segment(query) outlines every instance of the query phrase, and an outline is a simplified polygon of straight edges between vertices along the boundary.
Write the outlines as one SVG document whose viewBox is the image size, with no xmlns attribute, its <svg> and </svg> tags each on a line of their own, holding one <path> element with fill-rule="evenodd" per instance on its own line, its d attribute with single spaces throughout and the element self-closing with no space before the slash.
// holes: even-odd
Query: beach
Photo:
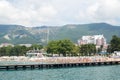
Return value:
<svg viewBox="0 0 120 80">
<path fill-rule="evenodd" d="M 2 62 L 3 61 L 7 61 L 7 62 L 11 61 L 22 62 L 27 62 L 25 63 L 29 62 L 44 63 L 55 63 L 53 64 L 58 63 L 79 63 L 94 62 L 100 62 L 115 61 L 120 61 L 120 57 L 113 57 L 99 56 L 87 56 L 73 57 L 40 57 L 42 58 L 36 57 L 32 57 L 18 56 L 9 56 L 11 57 L 7 56 L 2 56 L 4 57 L 0 57 L 0 61 Z"/>
</svg>

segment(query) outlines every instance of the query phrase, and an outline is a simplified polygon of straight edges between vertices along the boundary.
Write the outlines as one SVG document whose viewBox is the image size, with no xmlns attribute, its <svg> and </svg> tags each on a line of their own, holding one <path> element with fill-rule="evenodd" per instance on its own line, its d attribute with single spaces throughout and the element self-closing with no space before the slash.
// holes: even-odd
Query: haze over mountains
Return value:
<svg viewBox="0 0 120 80">
<path fill-rule="evenodd" d="M 30 44 L 37 43 L 45 44 L 47 41 L 47 40 L 51 41 L 50 40 L 69 39 L 73 41 L 73 42 L 77 42 L 77 40 L 81 38 L 84 35 L 95 35 L 102 34 L 106 37 L 108 42 L 109 42 L 113 35 L 115 35 L 120 36 L 120 26 L 115 26 L 105 23 L 93 23 L 89 24 L 70 24 L 62 26 L 56 27 L 58 26 L 43 26 L 31 27 L 27 27 L 19 25 L 0 25 L 0 43 L 6 43 L 19 44 L 23 44 L 27 43 L 25 44 L 32 43 Z"/>
</svg>

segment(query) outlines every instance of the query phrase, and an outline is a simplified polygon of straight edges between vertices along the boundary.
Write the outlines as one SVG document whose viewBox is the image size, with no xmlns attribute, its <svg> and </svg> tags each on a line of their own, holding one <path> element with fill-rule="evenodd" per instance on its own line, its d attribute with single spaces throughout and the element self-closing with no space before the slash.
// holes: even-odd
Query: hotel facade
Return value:
<svg viewBox="0 0 120 80">
<path fill-rule="evenodd" d="M 107 49 L 107 45 L 106 38 L 105 39 L 104 35 L 88 35 L 86 36 L 82 36 L 82 38 L 78 40 L 78 45 L 81 46 L 79 45 L 90 44 L 95 44 L 96 46 L 96 48 L 100 48 L 102 44 L 103 48 Z"/>
</svg>

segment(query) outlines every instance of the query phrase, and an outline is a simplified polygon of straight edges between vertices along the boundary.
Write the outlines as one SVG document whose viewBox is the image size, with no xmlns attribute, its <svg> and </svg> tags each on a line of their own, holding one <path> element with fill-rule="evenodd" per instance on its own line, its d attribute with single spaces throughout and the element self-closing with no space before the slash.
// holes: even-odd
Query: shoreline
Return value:
<svg viewBox="0 0 120 80">
<path fill-rule="evenodd" d="M 34 63 L 40 63 L 38 64 L 46 63 L 54 63 L 52 64 L 61 63 L 84 63 L 89 62 L 87 63 L 96 62 L 100 62 L 115 61 L 120 61 L 120 56 L 118 57 L 112 57 L 98 56 L 87 56 L 73 57 L 46 57 L 38 58 L 36 57 L 32 58 L 34 57 L 29 58 L 31 57 L 19 56 L 9 56 L 11 57 L 7 56 L 2 56 L 4 57 L 0 57 L 0 62 L 4 62 L 2 61 L 7 62 L 13 61 L 17 62 L 21 62 L 21 64 L 24 63 L 31 63 L 29 62 Z"/>
</svg>

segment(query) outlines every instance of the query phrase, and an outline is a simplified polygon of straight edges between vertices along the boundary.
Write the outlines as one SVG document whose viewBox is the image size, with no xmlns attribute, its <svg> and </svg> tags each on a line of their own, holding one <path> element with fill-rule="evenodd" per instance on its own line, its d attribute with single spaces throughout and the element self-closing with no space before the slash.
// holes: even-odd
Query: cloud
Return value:
<svg viewBox="0 0 120 80">
<path fill-rule="evenodd" d="M 78 17 L 76 18 L 83 22 L 86 20 L 87 23 L 94 22 L 106 22 L 111 24 L 120 25 L 119 22 L 120 16 L 119 15 L 120 13 L 119 8 L 120 10 L 120 6 L 119 3 L 120 5 L 120 0 L 97 0 L 99 1 L 92 3 L 94 4 L 89 4 L 88 6 L 90 7 L 88 7 L 84 10 L 83 11 L 79 11 L 79 15 L 75 17 Z"/>
<path fill-rule="evenodd" d="M 14 5 L 9 2 L 5 0 L 1 0 L 0 3 L 0 19 L 1 17 L 0 23 L 5 24 L 5 23 L 10 24 L 21 24 L 26 26 L 30 26 L 39 25 L 42 23 L 47 22 L 56 15 L 57 11 L 55 9 L 52 5 L 46 5 L 44 4 L 36 7 L 35 5 L 31 5 L 31 4 L 24 6 L 20 7 L 16 5 Z M 21 4 L 20 2 L 19 5 Z M 32 1 L 34 0 L 30 0 Z"/>
<path fill-rule="evenodd" d="M 120 15 L 119 17 L 120 11 L 119 12 L 120 6 L 120 0 L 0 0 L 0 23 L 3 24 L 19 24 L 27 26 L 31 26 L 48 25 L 59 25 L 70 24 L 83 23 L 100 22 L 106 22 L 111 24 L 120 25 L 119 20 L 120 22 Z"/>
</svg>

